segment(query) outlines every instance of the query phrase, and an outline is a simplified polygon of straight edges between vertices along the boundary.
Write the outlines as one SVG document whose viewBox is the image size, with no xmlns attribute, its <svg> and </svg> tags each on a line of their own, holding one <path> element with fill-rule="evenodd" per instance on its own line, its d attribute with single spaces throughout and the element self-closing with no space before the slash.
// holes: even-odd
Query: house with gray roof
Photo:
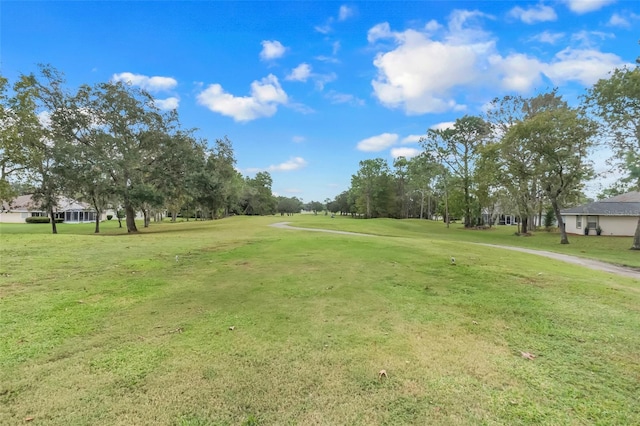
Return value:
<svg viewBox="0 0 640 426">
<path fill-rule="evenodd" d="M 602 235 L 625 236 L 633 236 L 635 232 L 640 214 L 640 191 L 634 191 L 606 199 L 567 209 L 561 211 L 567 233 L 578 234 L 584 234 L 587 227 L 590 235 L 596 235 L 595 229 L 599 226 L 602 230 Z"/>
</svg>

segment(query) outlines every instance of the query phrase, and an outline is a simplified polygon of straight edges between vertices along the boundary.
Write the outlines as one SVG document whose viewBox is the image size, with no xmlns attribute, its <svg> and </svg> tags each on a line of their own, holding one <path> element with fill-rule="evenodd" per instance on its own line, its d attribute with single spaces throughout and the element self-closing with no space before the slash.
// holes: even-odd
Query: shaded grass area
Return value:
<svg viewBox="0 0 640 426">
<path fill-rule="evenodd" d="M 605 261 L 611 263 L 640 269 L 640 251 L 628 250 L 632 245 L 633 237 L 626 237 L 569 235 L 570 245 L 561 245 L 559 233 L 555 232 L 537 231 L 528 236 L 516 236 L 517 226 L 497 226 L 485 230 L 465 229 L 462 224 L 454 223 L 448 228 L 441 222 L 412 219 L 381 219 L 369 220 L 338 216 L 332 219 L 328 216 L 299 215 L 282 219 L 291 222 L 297 226 L 301 226 L 370 233 L 390 236 L 399 235 L 432 239 L 483 243 L 514 246 L 549 251 Z"/>
<path fill-rule="evenodd" d="M 240 218 L 211 222 L 157 224 L 139 235 L 125 236 L 107 222 L 104 235 L 80 235 L 88 229 L 67 224 L 58 236 L 2 231 L 0 297 L 0 424 L 16 424 L 31 416 L 38 424 L 164 424 L 187 425 L 229 424 L 635 424 L 640 423 L 640 285 L 635 281 L 519 253 L 510 253 L 507 262 L 503 251 L 460 243 L 444 237 L 422 238 L 423 228 L 397 229 L 398 221 L 357 221 L 358 231 L 389 236 L 372 238 L 288 231 L 265 226 L 281 218 Z M 313 226 L 322 218 L 294 217 L 295 221 Z M 535 361 L 523 359 L 520 351 L 537 354 Z M 377 377 L 380 369 L 388 371 L 387 379 Z M 457 266 L 448 264 L 451 254 L 457 257 Z"/>
</svg>

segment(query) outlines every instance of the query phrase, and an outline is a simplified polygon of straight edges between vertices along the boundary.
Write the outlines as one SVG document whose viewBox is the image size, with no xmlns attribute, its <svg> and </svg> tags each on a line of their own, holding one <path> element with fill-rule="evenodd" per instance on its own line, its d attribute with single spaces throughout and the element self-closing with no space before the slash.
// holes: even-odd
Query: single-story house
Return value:
<svg viewBox="0 0 640 426">
<path fill-rule="evenodd" d="M 16 198 L 9 203 L 3 202 L 0 211 L 0 222 L 9 223 L 24 223 L 26 218 L 34 216 L 48 216 L 47 212 L 42 209 L 38 204 L 34 202 L 31 195 L 23 195 Z M 94 222 L 96 218 L 96 212 L 89 204 L 81 202 L 64 197 L 60 197 L 58 203 L 58 207 L 54 209 L 55 218 L 64 220 L 65 223 L 81 223 Z M 106 213 L 102 214 L 101 220 L 106 220 Z"/>
<path fill-rule="evenodd" d="M 597 226 L 602 229 L 602 235 L 627 236 L 634 236 L 640 214 L 640 191 L 634 191 L 603 200 L 590 203 L 561 211 L 567 233 L 578 234 L 584 234 L 585 228 L 589 228 L 589 234 L 595 235 Z"/>
</svg>

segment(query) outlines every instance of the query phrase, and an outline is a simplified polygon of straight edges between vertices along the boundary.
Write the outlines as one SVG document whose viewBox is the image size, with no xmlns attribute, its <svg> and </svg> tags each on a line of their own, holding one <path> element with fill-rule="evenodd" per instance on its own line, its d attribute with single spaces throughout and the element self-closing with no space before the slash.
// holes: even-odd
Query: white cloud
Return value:
<svg viewBox="0 0 640 426">
<path fill-rule="evenodd" d="M 624 17 L 617 13 L 614 13 L 611 17 L 607 24 L 610 26 L 628 28 L 631 26 L 629 21 Z"/>
<path fill-rule="evenodd" d="M 377 70 L 377 77 L 371 81 L 374 95 L 381 104 L 389 108 L 401 108 L 407 115 L 466 110 L 466 106 L 462 102 L 464 93 L 473 93 L 473 89 L 490 86 L 500 88 L 506 92 L 528 93 L 543 83 L 545 76 L 555 84 L 574 82 L 587 86 L 604 77 L 610 70 L 625 64 L 617 55 L 600 51 L 592 46 L 596 41 L 612 37 L 611 33 L 582 31 L 572 35 L 571 40 L 580 47 L 569 47 L 556 53 L 551 60 L 543 60 L 528 54 L 515 52 L 504 55 L 497 51 L 495 37 L 481 29 L 477 20 L 493 18 L 476 11 L 453 11 L 447 26 L 437 40 L 426 30 L 408 29 L 402 32 L 393 32 L 388 23 L 377 24 L 368 31 L 368 40 L 380 50 L 375 56 L 373 62 Z M 533 38 L 543 42 L 554 43 L 566 35 L 560 33 L 542 32 Z M 391 46 L 377 41 L 391 40 L 395 43 Z"/>
<path fill-rule="evenodd" d="M 408 114 L 416 114 L 447 111 L 454 108 L 457 104 L 450 94 L 451 89 L 459 85 L 464 85 L 475 81 L 478 73 L 475 66 L 477 61 L 477 52 L 474 45 L 449 44 L 430 40 L 426 36 L 411 29 L 395 36 L 400 45 L 390 52 L 376 54 L 374 64 L 378 70 L 378 76 L 372 83 L 375 95 L 383 105 L 394 108 L 403 107 Z M 369 38 L 375 40 L 386 34 L 386 29 L 379 26 L 377 30 L 369 33 Z"/>
<path fill-rule="evenodd" d="M 615 2 L 615 0 L 564 0 L 570 10 L 578 14 L 582 14 L 598 10 L 605 6 Z"/>
<path fill-rule="evenodd" d="M 311 75 L 311 66 L 306 63 L 302 63 L 295 68 L 291 72 L 285 79 L 291 81 L 297 81 L 306 82 Z"/>
<path fill-rule="evenodd" d="M 344 21 L 346 20 L 354 15 L 354 9 L 349 7 L 345 5 L 341 5 L 339 9 L 338 20 L 340 21 Z"/>
<path fill-rule="evenodd" d="M 305 141 L 307 139 L 303 136 L 301 136 L 297 135 L 292 137 L 292 141 L 295 143 L 301 143 Z"/>
<path fill-rule="evenodd" d="M 455 123 L 456 122 L 450 121 L 446 122 L 442 122 L 431 126 L 430 129 L 435 130 L 442 130 L 451 129 L 454 127 Z"/>
<path fill-rule="evenodd" d="M 263 40 L 261 43 L 263 47 L 262 51 L 260 53 L 260 58 L 263 60 L 271 60 L 279 58 L 283 56 L 286 51 L 286 47 L 281 44 L 280 42 L 275 40 L 271 41 L 267 40 Z"/>
<path fill-rule="evenodd" d="M 563 33 L 554 33 L 547 31 L 543 31 L 543 32 L 532 37 L 531 36 L 531 40 L 533 40 L 541 42 L 550 44 L 554 44 L 566 35 Z"/>
<path fill-rule="evenodd" d="M 507 90 L 519 92 L 528 92 L 537 84 L 541 81 L 541 72 L 544 66 L 537 58 L 532 58 L 523 54 L 512 54 L 504 58 L 498 55 L 491 56 L 489 59 L 501 78 L 502 87 Z"/>
<path fill-rule="evenodd" d="M 162 99 L 155 99 L 154 101 L 154 105 L 158 108 L 162 110 L 170 110 L 177 109 L 179 105 L 179 98 L 175 97 L 168 97 L 170 98 Z"/>
<path fill-rule="evenodd" d="M 268 168 L 269 171 L 275 171 L 273 172 L 282 171 L 292 171 L 300 169 L 305 167 L 308 163 L 301 157 L 294 157 L 287 161 L 277 165 L 270 165 Z"/>
<path fill-rule="evenodd" d="M 544 67 L 544 73 L 552 80 L 554 84 L 559 84 L 571 81 L 576 81 L 586 86 L 590 86 L 602 78 L 615 68 L 625 65 L 621 58 L 614 54 L 610 53 L 604 53 L 596 50 L 588 49 L 576 49 L 566 48 L 556 54 L 553 61 Z"/>
<path fill-rule="evenodd" d="M 357 150 L 368 152 L 376 152 L 381 151 L 390 147 L 394 145 L 398 142 L 398 134 L 384 133 L 383 134 L 364 139 L 357 143 Z"/>
<path fill-rule="evenodd" d="M 144 75 L 127 72 L 112 75 L 112 80 L 116 82 L 122 82 L 136 86 L 148 91 L 152 92 L 165 91 L 173 89 L 177 85 L 177 81 L 173 78 L 169 77 L 155 76 L 151 77 Z"/>
<path fill-rule="evenodd" d="M 425 135 L 410 135 L 405 137 L 401 140 L 401 144 L 412 144 L 420 142 L 420 139 Z"/>
<path fill-rule="evenodd" d="M 262 117 L 269 117 L 274 115 L 277 111 L 277 105 L 288 103 L 288 97 L 282 88 L 277 78 L 274 75 L 270 74 L 260 81 L 251 82 L 251 96 L 237 97 L 224 91 L 221 85 L 217 84 L 211 84 L 197 96 L 198 103 L 207 107 L 212 111 L 231 117 L 236 121 L 240 122 L 249 121 Z"/>
<path fill-rule="evenodd" d="M 404 157 L 408 159 L 419 155 L 422 153 L 422 150 L 416 148 L 404 147 L 398 147 L 396 148 L 392 148 L 390 153 L 393 158 Z"/>
<path fill-rule="evenodd" d="M 509 13 L 509 16 L 516 18 L 527 24 L 531 24 L 539 22 L 554 21 L 557 19 L 557 15 L 552 7 L 541 4 L 538 5 L 527 8 L 529 9 L 524 9 L 518 6 L 514 7 Z"/>
</svg>

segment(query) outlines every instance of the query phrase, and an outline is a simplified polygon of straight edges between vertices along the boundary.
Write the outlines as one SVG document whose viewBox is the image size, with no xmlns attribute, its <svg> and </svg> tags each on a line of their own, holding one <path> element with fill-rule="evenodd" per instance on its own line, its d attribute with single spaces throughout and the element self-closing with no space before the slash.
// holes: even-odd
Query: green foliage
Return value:
<svg viewBox="0 0 640 426">
<path fill-rule="evenodd" d="M 544 220 L 544 226 L 547 230 L 551 228 L 554 224 L 555 220 L 555 213 L 553 209 L 552 208 L 548 208 L 545 212 L 543 220 Z"/>
<path fill-rule="evenodd" d="M 25 220 L 26 223 L 31 223 L 42 224 L 44 223 L 49 224 L 50 222 L 50 218 L 46 216 L 30 216 L 32 217 L 27 217 Z"/>
<path fill-rule="evenodd" d="M 110 220 L 108 221 L 112 220 L 113 216 L 114 215 L 109 214 L 107 215 L 106 216 L 107 220 Z"/>
</svg>

